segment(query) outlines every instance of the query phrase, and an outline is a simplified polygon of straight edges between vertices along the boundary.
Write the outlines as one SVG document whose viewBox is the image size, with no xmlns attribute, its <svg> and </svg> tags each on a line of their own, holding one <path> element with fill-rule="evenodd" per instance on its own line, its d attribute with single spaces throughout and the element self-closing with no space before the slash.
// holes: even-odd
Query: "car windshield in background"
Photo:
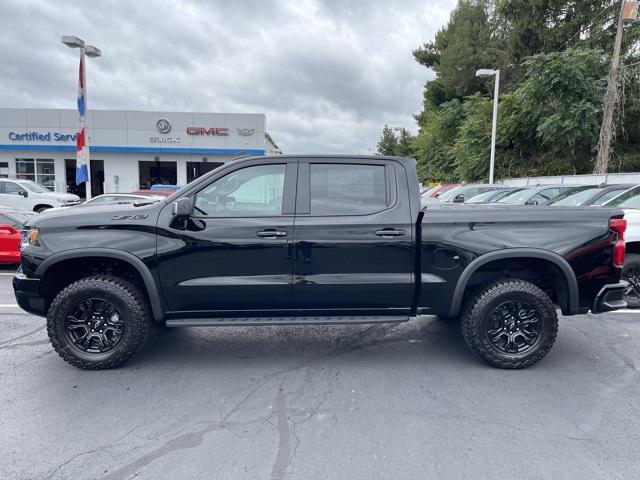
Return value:
<svg viewBox="0 0 640 480">
<path fill-rule="evenodd" d="M 614 198 L 608 202 L 602 205 L 604 206 L 614 206 L 624 208 L 640 209 L 640 187 L 635 187 L 625 192 Z"/>
<path fill-rule="evenodd" d="M 35 193 L 47 193 L 51 191 L 47 189 L 36 183 L 32 181 L 26 181 L 24 182 L 20 182 L 19 186 L 20 185 L 31 191 Z"/>
<path fill-rule="evenodd" d="M 601 189 L 602 188 L 589 186 L 587 187 L 580 187 L 566 191 L 550 201 L 544 205 L 555 206 L 579 206 L 581 205 Z"/>
<path fill-rule="evenodd" d="M 520 188 L 522 189 L 517 189 L 508 194 L 496 203 L 509 204 L 516 204 L 523 203 L 531 196 L 532 192 L 527 188 Z"/>
<path fill-rule="evenodd" d="M 446 202 L 454 197 L 466 188 L 467 187 L 453 187 L 437 197 L 441 201 Z"/>
<path fill-rule="evenodd" d="M 605 193 L 596 200 L 592 202 L 592 205 L 601 206 L 616 197 L 630 188 L 629 186 L 625 186 L 618 189 L 613 189 Z"/>
<path fill-rule="evenodd" d="M 506 195 L 512 191 L 510 190 L 499 191 L 493 190 L 489 190 L 472 197 L 464 203 L 471 203 L 469 204 L 480 203 L 484 203 L 490 199 L 494 201 Z"/>
</svg>

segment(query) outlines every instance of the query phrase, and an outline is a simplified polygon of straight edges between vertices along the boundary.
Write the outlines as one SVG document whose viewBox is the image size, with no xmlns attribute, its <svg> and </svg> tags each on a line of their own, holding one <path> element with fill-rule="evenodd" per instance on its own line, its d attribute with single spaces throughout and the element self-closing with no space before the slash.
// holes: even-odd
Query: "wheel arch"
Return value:
<svg viewBox="0 0 640 480">
<path fill-rule="evenodd" d="M 134 270 L 139 276 L 141 280 L 151 307 L 154 319 L 157 321 L 163 320 L 163 308 L 156 280 L 150 270 L 140 258 L 128 252 L 104 248 L 92 248 L 86 249 L 82 249 L 65 251 L 54 254 L 46 258 L 35 270 L 34 275 L 39 278 L 44 279 L 47 272 L 51 270 L 55 266 L 70 260 L 87 259 L 104 259 L 117 260 L 124 263 Z"/>
<path fill-rule="evenodd" d="M 52 205 L 45 203 L 39 203 L 35 205 L 34 206 L 32 210 L 35 211 L 42 208 L 50 209 L 54 208 L 53 205 Z"/>
<path fill-rule="evenodd" d="M 626 250 L 626 253 L 631 254 L 640 254 L 640 240 L 636 240 L 638 241 L 630 241 L 626 242 L 625 246 Z"/>
<path fill-rule="evenodd" d="M 465 292 L 473 275 L 491 264 L 506 260 L 529 260 L 542 261 L 549 265 L 553 265 L 560 273 L 566 291 L 559 295 L 558 302 L 564 314 L 572 314 L 578 310 L 579 294 L 577 280 L 571 267 L 565 259 L 556 253 L 547 250 L 526 248 L 513 248 L 491 252 L 480 256 L 474 260 L 464 269 L 457 282 L 452 299 L 449 316 L 457 316 L 460 312 Z"/>
</svg>

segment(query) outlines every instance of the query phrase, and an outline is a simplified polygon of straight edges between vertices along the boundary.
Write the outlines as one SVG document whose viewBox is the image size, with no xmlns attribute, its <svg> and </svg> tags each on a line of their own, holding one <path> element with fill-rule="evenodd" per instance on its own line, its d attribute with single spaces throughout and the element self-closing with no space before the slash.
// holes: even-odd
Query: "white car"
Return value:
<svg viewBox="0 0 640 480">
<path fill-rule="evenodd" d="M 66 207 L 80 204 L 80 198 L 76 195 L 64 193 L 53 192 L 38 184 L 33 181 L 29 180 L 0 179 L 0 204 L 12 207 L 18 209 L 28 210 L 38 212 L 51 208 Z"/>
<path fill-rule="evenodd" d="M 628 303 L 629 307 L 636 308 L 640 308 L 640 186 L 636 186 L 615 197 L 602 205 L 604 207 L 618 207 L 624 209 L 624 217 L 627 221 L 627 227 L 625 234 L 626 253 L 622 275 L 623 279 L 629 282 L 629 286 L 625 292 L 624 300 Z"/>
</svg>

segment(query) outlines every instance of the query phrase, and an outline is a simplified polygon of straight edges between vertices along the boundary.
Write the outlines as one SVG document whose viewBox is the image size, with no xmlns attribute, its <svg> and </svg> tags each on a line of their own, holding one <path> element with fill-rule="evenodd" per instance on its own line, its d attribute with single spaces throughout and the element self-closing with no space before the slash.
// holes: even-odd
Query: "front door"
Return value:
<svg viewBox="0 0 640 480">
<path fill-rule="evenodd" d="M 197 191 L 187 194 L 194 198 L 195 212 L 188 221 L 175 223 L 171 215 L 171 203 L 164 208 L 159 219 L 158 252 L 160 280 L 168 310 L 185 315 L 211 314 L 223 316 L 241 311 L 253 316 L 266 312 L 292 308 L 292 263 L 293 221 L 297 159 L 267 162 L 258 160 L 222 169 Z"/>
<path fill-rule="evenodd" d="M 10 206 L 10 207 L 26 209 L 30 210 L 30 203 L 26 198 L 30 195 L 28 191 L 17 183 L 9 181 L 0 182 L 0 205 Z"/>
<path fill-rule="evenodd" d="M 313 159 L 300 161 L 299 166 L 295 228 L 294 299 L 297 308 L 333 314 L 397 314 L 407 312 L 411 304 L 413 289 L 413 251 L 412 247 L 413 227 L 407 190 L 407 177 L 401 163 L 370 160 L 350 160 Z"/>
</svg>

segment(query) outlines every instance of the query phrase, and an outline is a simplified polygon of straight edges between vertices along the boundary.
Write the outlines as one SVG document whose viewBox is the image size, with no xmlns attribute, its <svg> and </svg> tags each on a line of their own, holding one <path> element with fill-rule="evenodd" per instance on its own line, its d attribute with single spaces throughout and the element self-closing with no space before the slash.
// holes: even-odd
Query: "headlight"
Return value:
<svg viewBox="0 0 640 480">
<path fill-rule="evenodd" d="M 38 229 L 33 228 L 26 230 L 22 230 L 21 249 L 32 244 L 38 239 L 39 233 Z"/>
<path fill-rule="evenodd" d="M 57 202 L 61 204 L 65 204 L 69 202 L 68 201 L 67 199 L 57 199 Z"/>
</svg>

